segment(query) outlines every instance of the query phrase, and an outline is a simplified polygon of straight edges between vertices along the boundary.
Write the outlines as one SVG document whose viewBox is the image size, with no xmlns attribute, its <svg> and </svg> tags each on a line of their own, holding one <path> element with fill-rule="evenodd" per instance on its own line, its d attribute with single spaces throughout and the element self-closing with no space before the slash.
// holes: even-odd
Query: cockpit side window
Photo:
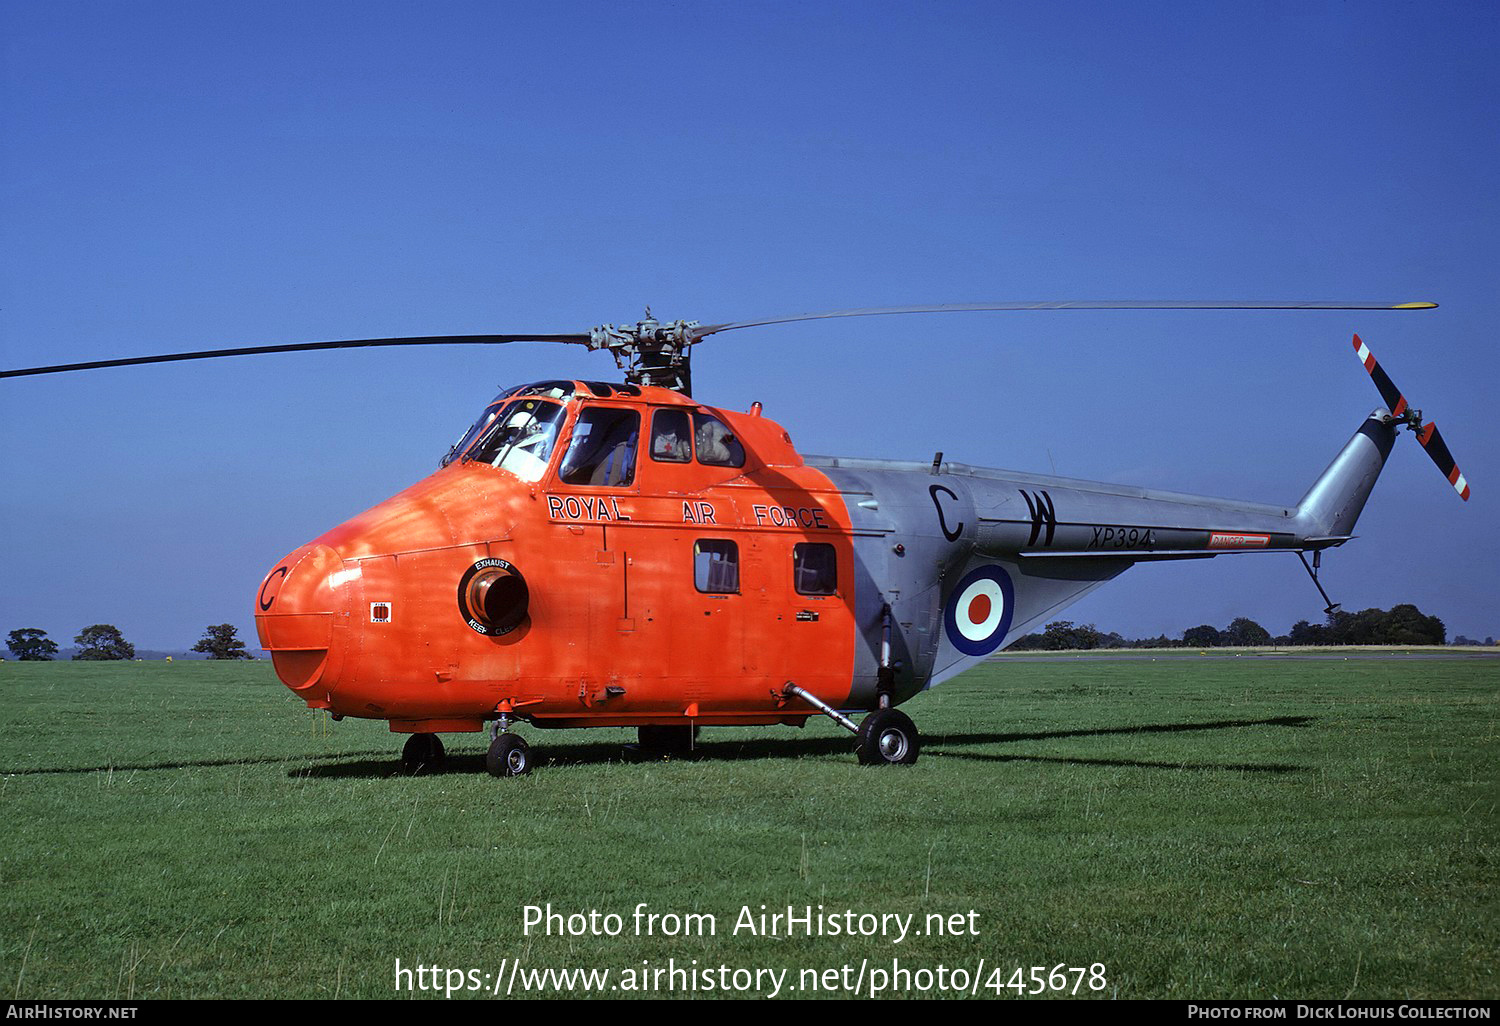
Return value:
<svg viewBox="0 0 1500 1026">
<path fill-rule="evenodd" d="M 640 427 L 639 411 L 589 405 L 580 413 L 574 427 L 571 440 L 559 472 L 561 481 L 568 484 L 606 486 L 627 486 L 633 484 Z"/>
<path fill-rule="evenodd" d="M 694 412 L 693 416 L 697 458 L 700 463 L 711 466 L 732 467 L 743 467 L 745 463 L 745 450 L 726 425 L 718 418 L 706 413 Z"/>
<path fill-rule="evenodd" d="M 692 458 L 691 440 L 692 432 L 687 411 L 678 409 L 658 409 L 652 414 L 651 459 L 660 462 L 690 462 Z"/>
<path fill-rule="evenodd" d="M 539 481 L 546 469 L 563 417 L 564 407 L 556 403 L 532 399 L 518 399 L 510 404 L 466 454 L 465 460 L 482 461 L 513 474 L 525 482 Z"/>
</svg>

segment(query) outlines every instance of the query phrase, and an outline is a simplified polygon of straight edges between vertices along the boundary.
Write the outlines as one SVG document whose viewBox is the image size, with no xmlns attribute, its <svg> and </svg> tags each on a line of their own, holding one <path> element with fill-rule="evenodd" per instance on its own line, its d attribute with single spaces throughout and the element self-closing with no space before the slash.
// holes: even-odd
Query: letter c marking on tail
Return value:
<svg viewBox="0 0 1500 1026">
<path fill-rule="evenodd" d="M 965 525 L 960 521 L 956 528 L 950 531 L 946 523 L 943 507 L 938 497 L 938 492 L 942 492 L 957 502 L 958 495 L 943 485 L 935 484 L 930 486 L 929 493 L 934 503 L 938 516 L 940 528 L 946 540 L 950 542 L 958 540 L 961 536 Z"/>
</svg>

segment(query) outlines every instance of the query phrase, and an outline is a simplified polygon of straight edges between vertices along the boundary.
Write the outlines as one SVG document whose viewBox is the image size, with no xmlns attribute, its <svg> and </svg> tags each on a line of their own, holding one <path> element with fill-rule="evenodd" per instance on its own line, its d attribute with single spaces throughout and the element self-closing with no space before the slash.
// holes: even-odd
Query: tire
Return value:
<svg viewBox="0 0 1500 1026">
<path fill-rule="evenodd" d="M 652 754 L 687 754 L 692 751 L 699 729 L 695 726 L 652 725 L 638 727 L 639 748 L 644 752 Z"/>
<path fill-rule="evenodd" d="M 523 738 L 515 734 L 507 732 L 499 735 L 492 741 L 486 756 L 486 766 L 490 774 L 497 777 L 521 776 L 530 772 L 531 766 L 529 747 Z"/>
<path fill-rule="evenodd" d="M 910 765 L 916 761 L 920 750 L 920 736 L 912 720 L 896 709 L 881 709 L 869 714 L 860 725 L 855 750 L 861 765 Z"/>
<path fill-rule="evenodd" d="M 439 773 L 443 770 L 446 758 L 443 744 L 437 735 L 428 733 L 412 734 L 404 746 L 401 759 L 403 771 L 410 775 Z"/>
</svg>

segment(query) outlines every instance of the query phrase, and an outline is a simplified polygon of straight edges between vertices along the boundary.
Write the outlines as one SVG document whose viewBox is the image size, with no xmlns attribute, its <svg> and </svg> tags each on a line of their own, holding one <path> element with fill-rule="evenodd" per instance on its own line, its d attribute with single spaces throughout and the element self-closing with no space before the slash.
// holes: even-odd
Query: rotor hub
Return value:
<svg viewBox="0 0 1500 1026">
<path fill-rule="evenodd" d="M 691 387 L 690 360 L 690 347 L 699 339 L 694 330 L 699 327 L 699 322 L 680 320 L 663 324 L 652 317 L 648 308 L 644 319 L 632 326 L 607 324 L 592 329 L 587 345 L 590 350 L 608 350 L 631 384 L 666 387 L 688 395 Z"/>
</svg>

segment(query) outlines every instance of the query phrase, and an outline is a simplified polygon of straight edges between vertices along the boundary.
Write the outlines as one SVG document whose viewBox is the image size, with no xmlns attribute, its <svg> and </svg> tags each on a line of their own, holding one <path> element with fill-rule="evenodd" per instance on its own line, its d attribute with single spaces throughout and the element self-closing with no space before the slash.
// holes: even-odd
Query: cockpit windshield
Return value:
<svg viewBox="0 0 1500 1026">
<path fill-rule="evenodd" d="M 565 406 L 549 400 L 530 398 L 519 398 L 511 401 L 480 435 L 479 439 L 463 457 L 465 461 L 481 461 L 511 473 L 525 482 L 538 482 L 544 473 L 564 417 Z"/>
<path fill-rule="evenodd" d="M 483 413 L 440 461 L 440 467 L 445 467 L 463 455 L 481 434 L 492 425 L 508 401 L 513 399 L 535 397 L 566 399 L 575 392 L 575 383 L 568 381 L 543 381 L 513 386 L 504 390 L 489 403 Z"/>
<path fill-rule="evenodd" d="M 502 396 L 486 408 L 484 412 L 450 450 L 440 462 L 440 466 L 445 467 L 464 453 L 484 429 L 490 426 L 494 421 L 504 405 Z"/>
</svg>

